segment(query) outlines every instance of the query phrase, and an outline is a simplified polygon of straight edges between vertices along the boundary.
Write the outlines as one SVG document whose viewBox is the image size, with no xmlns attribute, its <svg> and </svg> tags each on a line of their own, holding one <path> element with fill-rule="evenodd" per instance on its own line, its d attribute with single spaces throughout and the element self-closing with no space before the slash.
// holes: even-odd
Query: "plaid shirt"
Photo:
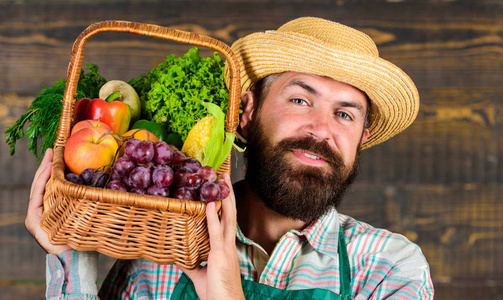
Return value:
<svg viewBox="0 0 503 300">
<path fill-rule="evenodd" d="M 302 231 L 290 230 L 281 238 L 270 256 L 257 244 L 245 237 L 238 227 L 237 246 L 242 278 L 255 281 L 281 289 L 291 290 L 317 288 L 339 292 L 339 283 L 338 238 L 339 226 L 343 226 L 343 231 L 351 267 L 351 279 L 352 299 L 433 299 L 434 292 L 428 265 L 419 247 L 400 235 L 381 229 L 377 229 L 367 224 L 338 213 L 334 208 Z M 100 299 L 169 299 L 181 275 L 181 271 L 175 265 L 158 265 L 145 260 L 119 261 L 114 266 L 103 283 L 99 293 Z M 57 299 L 64 294 L 66 299 L 97 299 L 95 285 L 86 282 L 96 280 L 95 271 L 91 270 L 91 277 L 85 269 L 91 269 L 92 260 L 84 254 L 71 250 L 58 256 L 47 255 L 47 298 Z"/>
</svg>

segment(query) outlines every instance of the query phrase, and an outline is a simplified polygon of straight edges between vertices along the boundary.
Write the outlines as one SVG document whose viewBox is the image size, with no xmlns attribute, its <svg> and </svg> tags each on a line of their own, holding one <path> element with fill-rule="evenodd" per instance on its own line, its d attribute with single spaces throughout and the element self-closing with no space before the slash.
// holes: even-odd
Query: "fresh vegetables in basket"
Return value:
<svg viewBox="0 0 503 300">
<path fill-rule="evenodd" d="M 97 98 L 92 99 L 90 98 L 82 98 L 77 101 L 74 108 L 74 122 L 79 122 L 85 120 L 100 120 L 110 126 L 113 132 L 120 135 L 128 131 L 130 125 L 132 114 L 131 109 L 129 105 L 120 101 L 114 101 L 119 94 L 117 93 L 113 93 L 105 99 Z"/>
<path fill-rule="evenodd" d="M 98 136 L 96 128 L 71 135 L 68 140 L 64 157 L 68 171 L 66 179 L 75 183 L 126 191 L 135 193 L 194 200 L 212 201 L 225 198 L 229 189 L 224 182 L 217 180 L 216 171 L 228 156 L 234 143 L 235 134 L 225 133 L 225 113 L 228 103 L 228 94 L 223 77 L 223 62 L 215 52 L 214 59 L 199 57 L 199 48 L 192 48 L 181 59 L 171 55 L 149 73 L 127 83 L 115 80 L 107 82 L 100 90 L 101 99 L 79 99 L 75 105 L 74 118 L 76 122 L 86 118 L 101 121 L 109 125 L 113 131 Z M 142 120 L 132 123 L 127 132 L 123 133 L 125 129 L 118 131 L 113 119 L 117 117 L 118 113 L 106 113 L 110 109 L 110 102 L 116 106 L 125 104 L 108 100 L 121 90 L 131 90 L 131 84 L 135 88 L 140 99 Z M 118 148 L 109 141 L 112 135 L 116 138 Z M 179 136 L 179 140 L 173 139 L 173 135 Z M 74 146 L 77 142 L 82 150 Z M 87 142 L 82 136 L 87 135 Z M 114 150 L 116 155 L 110 155 Z M 132 107 L 138 106 L 133 102 Z"/>
<path fill-rule="evenodd" d="M 65 147 L 64 156 L 67 180 L 77 184 L 121 190 L 136 193 L 195 200 L 212 201 L 222 199 L 228 195 L 229 187 L 222 181 L 217 179 L 216 171 L 228 156 L 234 143 L 234 134 L 226 133 L 224 125 L 229 95 L 224 83 L 223 73 L 224 63 L 215 51 L 214 58 L 200 58 L 198 48 L 192 48 L 182 57 L 169 56 L 149 73 L 127 82 L 119 80 L 107 81 L 99 75 L 97 65 L 86 64 L 91 71 L 80 76 L 77 91 L 77 100 L 74 107 L 73 126 Z M 28 112 L 6 132 L 13 153 L 15 140 L 23 137 L 23 125 L 30 120 L 33 124 L 27 129 L 31 149 L 36 154 L 37 138 L 46 137 L 40 150 L 41 154 L 54 143 L 61 114 L 61 104 L 66 82 L 60 79 L 52 88 L 46 89 L 32 104 Z"/>
<path fill-rule="evenodd" d="M 184 142 L 192 127 L 207 114 L 206 108 L 202 105 L 202 101 L 213 103 L 220 107 L 222 111 L 227 111 L 229 94 L 224 81 L 224 62 L 216 52 L 213 58 L 199 56 L 199 49 L 195 47 L 189 50 L 181 57 L 177 57 L 173 54 L 168 56 L 165 61 L 153 68 L 149 73 L 129 82 L 137 91 L 140 96 L 143 118 L 153 121 L 164 126 L 168 132 L 178 134 Z"/>
<path fill-rule="evenodd" d="M 119 101 L 128 104 L 131 109 L 130 129 L 137 128 L 132 126 L 140 117 L 144 121 L 155 122 L 165 130 L 157 129 L 158 132 L 166 131 L 166 140 L 180 148 L 192 127 L 207 114 L 206 108 L 202 105 L 202 101 L 216 104 L 225 112 L 228 106 L 228 91 L 225 86 L 223 75 L 224 63 L 216 51 L 213 58 L 199 56 L 199 49 L 195 47 L 190 49 L 181 57 L 177 57 L 173 54 L 168 56 L 165 61 L 159 64 L 148 73 L 132 79 L 128 83 L 118 80 L 108 81 L 99 74 L 98 65 L 87 63 L 86 67 L 91 71 L 87 73 L 81 72 L 77 88 L 77 99 L 86 98 L 92 99 L 97 98 L 105 99 L 115 92 L 119 92 Z M 15 154 L 15 142 L 25 136 L 24 125 L 29 124 L 26 130 L 26 138 L 30 139 L 29 149 L 40 160 L 48 147 L 52 147 L 56 137 L 61 114 L 62 104 L 66 81 L 63 79 L 56 82 L 53 87 L 45 88 L 41 94 L 34 100 L 27 112 L 20 117 L 15 123 L 5 131 L 6 141 L 10 147 L 10 155 Z M 99 119 L 92 112 L 86 111 L 82 117 L 77 117 L 74 123 L 86 119 Z M 43 140 L 42 145 L 38 146 L 39 140 Z"/>
<path fill-rule="evenodd" d="M 36 97 L 26 112 L 11 126 L 7 128 L 5 132 L 6 142 L 10 147 L 10 155 L 14 155 L 16 141 L 25 137 L 30 140 L 28 144 L 29 149 L 37 158 L 40 163 L 46 149 L 52 147 L 56 138 L 62 109 L 62 101 L 66 83 L 65 79 L 58 80 L 52 87 L 44 88 L 41 94 Z M 88 63 L 85 67 L 90 71 L 86 73 L 82 69 L 77 86 L 77 98 L 89 97 L 93 98 L 98 96 L 100 87 L 107 81 L 99 73 L 99 69 L 97 65 Z M 27 124 L 26 135 L 24 129 Z"/>
<path fill-rule="evenodd" d="M 229 154 L 234 143 L 235 134 L 229 133 L 225 133 L 224 129 L 225 115 L 217 105 L 207 102 L 203 102 L 202 105 L 207 108 L 209 114 L 205 117 L 199 120 L 189 133 L 182 148 L 182 152 L 201 161 L 202 164 L 210 166 L 215 169 L 219 168 Z"/>
<path fill-rule="evenodd" d="M 150 137 L 145 129 L 133 129 L 124 136 L 116 136 L 120 143 L 124 142 L 122 151 L 117 151 L 117 144 L 113 140 L 111 133 L 102 128 L 97 128 L 88 123 L 89 127 L 72 134 L 68 140 L 65 150 L 65 162 L 71 173 L 66 174 L 67 180 L 75 183 L 143 194 L 191 200 L 201 200 L 207 202 L 224 199 L 228 194 L 230 189 L 223 180 L 218 180 L 216 171 L 230 153 L 234 139 L 234 134 L 225 133 L 224 126 L 225 115 L 219 107 L 212 103 L 202 102 L 203 106 L 207 108 L 209 114 L 198 122 L 190 131 L 181 151 L 163 141 Z M 119 158 L 114 162 L 114 156 L 116 152 L 121 153 Z M 74 127 L 82 124 L 78 122 Z"/>
</svg>

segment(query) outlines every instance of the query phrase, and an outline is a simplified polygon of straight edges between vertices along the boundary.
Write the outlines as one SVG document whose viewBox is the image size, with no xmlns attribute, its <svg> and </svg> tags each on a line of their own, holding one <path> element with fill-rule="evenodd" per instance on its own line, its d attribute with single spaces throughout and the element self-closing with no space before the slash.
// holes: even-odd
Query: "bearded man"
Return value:
<svg viewBox="0 0 503 300">
<path fill-rule="evenodd" d="M 242 66 L 242 112 L 239 131 L 246 140 L 247 169 L 244 180 L 235 184 L 228 198 L 222 201 L 222 218 L 218 218 L 213 202 L 206 206 L 211 249 L 206 265 L 188 271 L 173 265 L 162 266 L 143 260 L 117 262 L 101 287 L 99 295 L 102 299 L 267 299 L 433 299 L 433 289 L 428 265 L 419 247 L 400 235 L 375 228 L 336 211 L 345 191 L 356 177 L 360 151 L 384 141 L 406 128 L 415 118 L 419 105 L 417 89 L 408 76 L 396 66 L 378 57 L 377 49 L 371 39 L 361 32 L 337 23 L 317 18 L 301 18 L 289 22 L 275 31 L 252 34 L 235 42 L 232 47 Z M 96 298 L 96 255 L 50 245 L 39 224 L 43 187 L 49 176 L 52 151 L 48 152 L 35 176 L 26 223 L 29 230 L 48 253 L 48 297 Z M 230 184 L 229 176 L 224 173 L 225 180 Z"/>
</svg>

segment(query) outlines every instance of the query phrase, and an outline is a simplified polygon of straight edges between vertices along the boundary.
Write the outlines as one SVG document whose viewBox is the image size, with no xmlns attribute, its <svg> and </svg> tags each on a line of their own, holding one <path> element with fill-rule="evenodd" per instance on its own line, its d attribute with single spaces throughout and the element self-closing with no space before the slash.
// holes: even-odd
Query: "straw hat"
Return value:
<svg viewBox="0 0 503 300">
<path fill-rule="evenodd" d="M 419 97 L 417 89 L 411 79 L 399 68 L 393 64 L 379 57 L 376 45 L 368 35 L 347 26 L 320 18 L 308 17 L 303 17 L 288 22 L 276 30 L 254 33 L 237 40 L 231 47 L 241 66 L 241 78 L 242 92 L 248 90 L 251 85 L 267 75 L 289 71 L 316 74 L 322 76 L 326 76 L 351 85 L 366 93 L 370 99 L 372 107 L 369 126 L 370 134 L 362 149 L 365 149 L 382 142 L 399 133 L 411 124 L 417 115 L 419 107 Z"/>
</svg>

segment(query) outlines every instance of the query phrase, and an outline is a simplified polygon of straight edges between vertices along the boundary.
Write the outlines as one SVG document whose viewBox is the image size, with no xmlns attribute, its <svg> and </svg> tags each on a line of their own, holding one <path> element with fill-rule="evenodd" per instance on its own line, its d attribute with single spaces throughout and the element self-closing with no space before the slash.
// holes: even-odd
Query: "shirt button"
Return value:
<svg viewBox="0 0 503 300">
<path fill-rule="evenodd" d="M 266 278 L 267 281 L 271 283 L 273 282 L 273 276 L 271 275 L 267 275 Z"/>
<path fill-rule="evenodd" d="M 59 270 L 58 269 L 56 276 L 58 278 L 60 278 L 62 276 L 62 272 Z"/>
</svg>

